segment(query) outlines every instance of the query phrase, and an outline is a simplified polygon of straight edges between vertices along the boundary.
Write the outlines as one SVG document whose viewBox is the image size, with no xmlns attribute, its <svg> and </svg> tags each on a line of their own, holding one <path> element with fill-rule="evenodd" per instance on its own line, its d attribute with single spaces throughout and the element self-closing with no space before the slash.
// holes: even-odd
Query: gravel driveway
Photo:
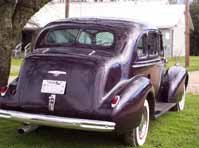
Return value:
<svg viewBox="0 0 199 148">
<path fill-rule="evenodd" d="M 199 94 L 199 71 L 194 71 L 196 72 L 190 72 L 189 75 L 189 81 L 188 88 L 188 92 L 195 94 Z"/>
</svg>

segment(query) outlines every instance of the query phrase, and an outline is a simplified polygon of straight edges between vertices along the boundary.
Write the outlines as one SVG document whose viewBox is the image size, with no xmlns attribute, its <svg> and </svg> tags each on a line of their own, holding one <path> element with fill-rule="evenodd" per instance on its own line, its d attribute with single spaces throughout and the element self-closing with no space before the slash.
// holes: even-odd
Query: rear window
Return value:
<svg viewBox="0 0 199 148">
<path fill-rule="evenodd" d="M 92 29 L 60 29 L 58 30 L 53 30 L 48 32 L 47 35 L 45 43 L 47 45 L 64 45 L 79 44 L 85 46 L 95 46 L 104 48 L 113 46 L 115 39 L 114 33 L 107 31 L 98 30 Z"/>
<path fill-rule="evenodd" d="M 78 34 L 79 30 L 75 29 L 65 29 L 61 30 L 58 30 L 50 31 L 47 37 L 47 44 L 63 44 L 74 43 Z"/>
</svg>

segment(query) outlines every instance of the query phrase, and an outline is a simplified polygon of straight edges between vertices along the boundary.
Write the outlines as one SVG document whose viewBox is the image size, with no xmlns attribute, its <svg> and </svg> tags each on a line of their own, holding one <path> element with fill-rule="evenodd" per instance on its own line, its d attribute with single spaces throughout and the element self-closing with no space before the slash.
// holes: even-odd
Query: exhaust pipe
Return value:
<svg viewBox="0 0 199 148">
<path fill-rule="evenodd" d="M 25 124 L 20 128 L 18 129 L 18 133 L 22 135 L 25 134 L 32 132 L 38 129 L 40 127 L 36 125 Z"/>
</svg>

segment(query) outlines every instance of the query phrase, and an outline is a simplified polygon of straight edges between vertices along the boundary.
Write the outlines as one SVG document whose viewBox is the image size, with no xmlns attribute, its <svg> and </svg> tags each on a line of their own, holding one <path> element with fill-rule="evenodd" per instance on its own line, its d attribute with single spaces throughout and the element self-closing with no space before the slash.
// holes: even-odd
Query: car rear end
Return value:
<svg viewBox="0 0 199 148">
<path fill-rule="evenodd" d="M 88 130 L 89 129 L 99 131 L 114 131 L 116 125 L 112 118 L 111 98 L 103 100 L 106 81 L 106 68 L 104 59 L 108 57 L 110 59 L 121 53 L 126 44 L 127 34 L 130 28 L 120 21 L 98 20 L 93 19 L 89 20 L 77 20 L 79 19 L 66 22 L 55 22 L 48 25 L 42 30 L 37 39 L 35 48 L 33 54 L 26 58 L 23 65 L 18 79 L 14 89 L 8 91 L 6 95 L 0 100 L 0 104 L 1 108 L 0 113 L 0 117 L 6 118 L 18 121 L 42 125 L 48 125 L 58 127 L 75 128 Z M 109 28 L 111 24 L 113 27 Z"/>
<path fill-rule="evenodd" d="M 51 54 L 45 55 L 39 54 L 41 55 L 33 55 L 26 58 L 20 73 L 16 88 L 15 95 L 8 94 L 4 96 L 4 101 L 1 101 L 1 105 L 0 116 L 14 120 L 35 124 L 78 129 L 104 131 L 113 131 L 116 123 L 110 122 L 111 117 L 111 112 L 107 112 L 102 109 L 101 112 L 106 112 L 100 114 L 98 109 L 100 102 L 99 95 L 99 81 L 101 78 L 98 71 L 99 62 L 94 59 L 86 60 L 80 56 L 81 57 L 73 56 L 67 57 L 67 55 Z"/>
</svg>

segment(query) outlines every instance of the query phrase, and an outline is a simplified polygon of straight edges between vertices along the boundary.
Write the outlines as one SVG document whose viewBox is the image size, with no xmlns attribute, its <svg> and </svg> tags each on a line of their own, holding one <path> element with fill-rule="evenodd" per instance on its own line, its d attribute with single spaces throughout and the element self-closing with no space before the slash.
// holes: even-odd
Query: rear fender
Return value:
<svg viewBox="0 0 199 148">
<path fill-rule="evenodd" d="M 17 108 L 18 107 L 18 103 L 19 103 L 18 97 L 16 97 L 17 93 L 16 94 L 16 89 L 18 81 L 18 78 L 17 78 L 11 82 L 8 86 L 8 88 L 5 94 L 2 95 L 1 93 L 0 98 L 0 107 L 1 109 L 9 106 L 11 110 L 12 108 L 13 110 Z"/>
<path fill-rule="evenodd" d="M 123 130 L 131 129 L 137 127 L 140 123 L 141 119 L 141 115 L 144 104 L 145 98 L 146 100 L 147 95 L 150 91 L 154 93 L 152 85 L 149 79 L 143 76 L 137 76 L 131 79 L 131 80 L 124 88 L 119 94 L 121 98 L 121 99 L 118 105 L 113 109 L 112 116 L 113 121 L 116 123 L 117 127 L 120 131 Z"/>
<path fill-rule="evenodd" d="M 188 81 L 188 74 L 187 70 L 183 67 L 179 66 L 171 66 L 173 67 L 169 68 L 166 74 L 166 80 L 164 84 L 164 89 L 163 93 L 166 94 L 167 94 L 167 99 L 166 101 L 170 103 L 175 103 L 180 101 L 182 96 L 184 84 L 187 89 Z"/>
</svg>

